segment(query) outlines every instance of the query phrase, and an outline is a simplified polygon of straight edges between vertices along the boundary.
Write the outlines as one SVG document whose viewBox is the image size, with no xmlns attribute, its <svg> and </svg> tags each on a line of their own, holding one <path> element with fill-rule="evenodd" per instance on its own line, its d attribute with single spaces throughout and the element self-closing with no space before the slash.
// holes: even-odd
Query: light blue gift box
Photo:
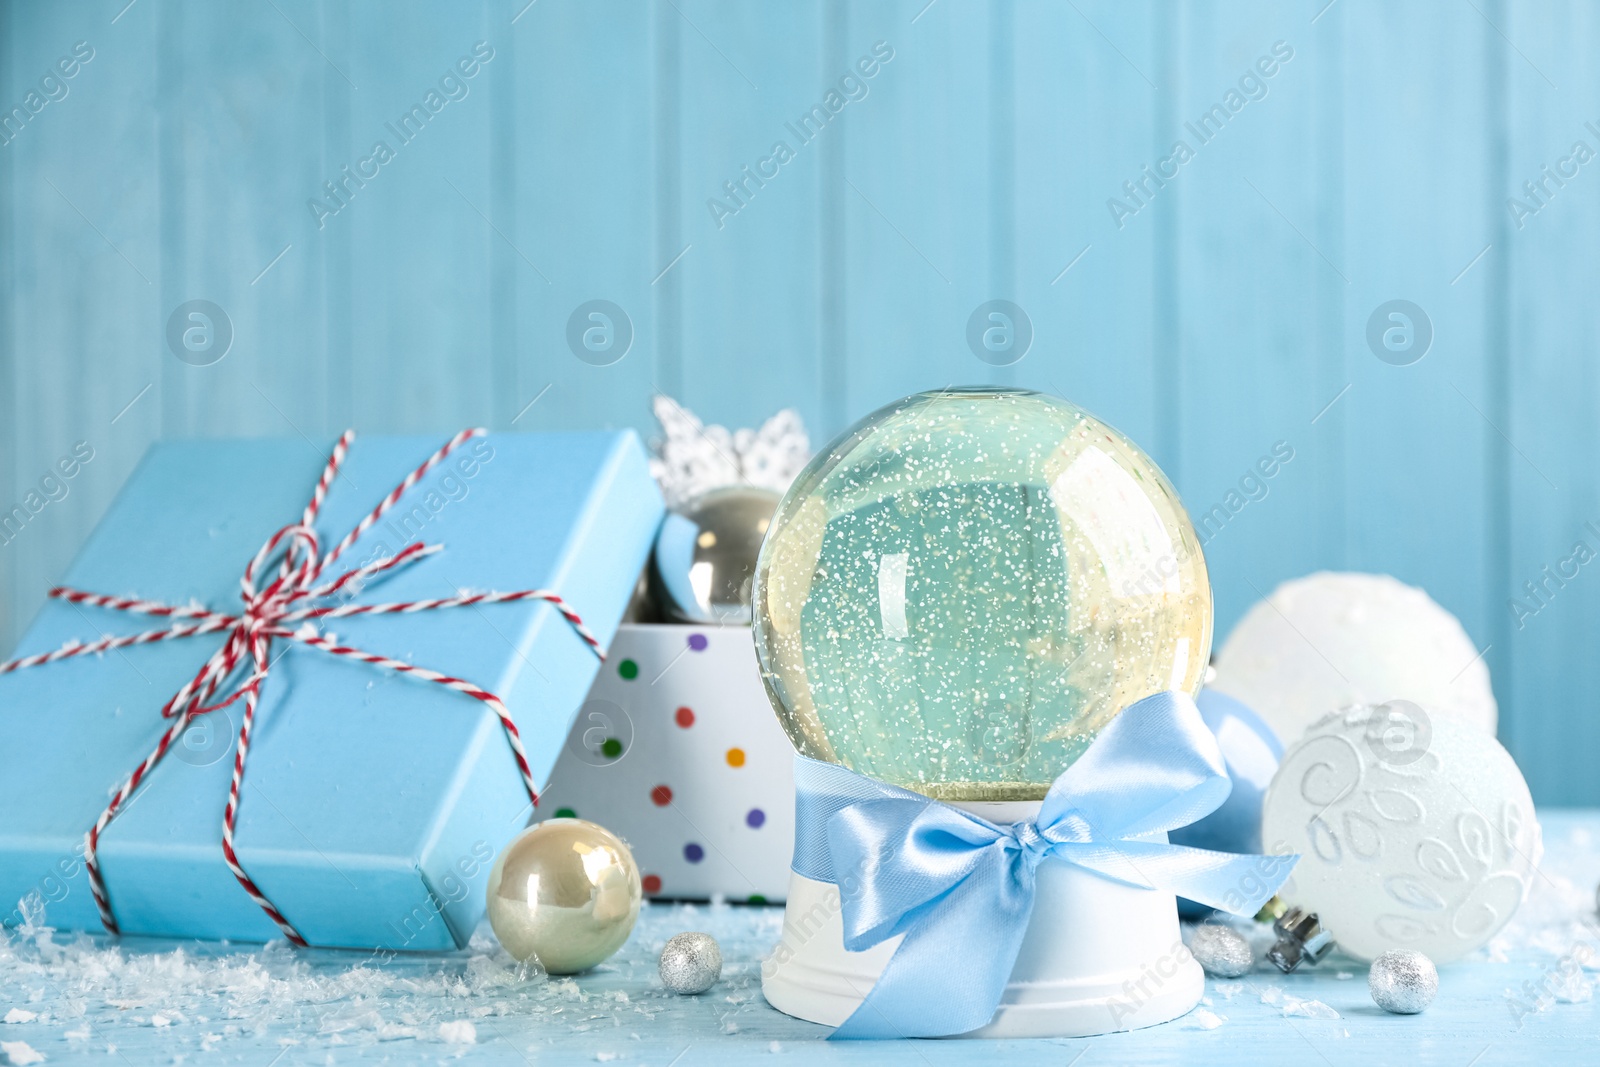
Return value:
<svg viewBox="0 0 1600 1067">
<path fill-rule="evenodd" d="M 481 916 L 491 859 L 531 817 L 529 799 L 498 719 L 480 702 L 437 685 L 279 639 L 257 713 L 235 839 L 241 862 L 258 886 L 314 946 L 441 951 L 464 945 Z M 352 599 L 370 604 L 542 587 L 563 597 L 605 645 L 616 630 L 661 518 L 662 505 L 637 436 L 625 433 L 491 435 L 463 444 L 333 565 L 329 577 L 420 540 L 444 550 L 393 573 Z M 42 903 L 45 923 L 62 929 L 101 930 L 82 860 L 83 839 L 112 794 L 170 725 L 159 710 L 223 642 L 209 634 L 56 662 L 0 676 L 0 898 L 12 924 Z M 163 442 L 147 454 L 61 583 L 88 591 L 237 611 L 243 569 L 270 534 L 300 517 L 330 450 L 297 439 Z M 225 867 L 219 841 L 243 701 L 197 719 L 100 838 L 100 866 L 115 915 L 124 934 L 263 941 L 282 936 Z M 519 727 L 536 782 L 545 783 L 599 665 L 598 657 L 548 603 L 525 602 L 333 620 L 321 628 L 347 645 L 469 680 L 501 696 Z M 325 553 L 448 437 L 356 437 L 315 525 Z M 48 652 L 70 641 L 161 628 L 161 619 L 52 600 L 39 613 L 14 655 Z"/>
</svg>

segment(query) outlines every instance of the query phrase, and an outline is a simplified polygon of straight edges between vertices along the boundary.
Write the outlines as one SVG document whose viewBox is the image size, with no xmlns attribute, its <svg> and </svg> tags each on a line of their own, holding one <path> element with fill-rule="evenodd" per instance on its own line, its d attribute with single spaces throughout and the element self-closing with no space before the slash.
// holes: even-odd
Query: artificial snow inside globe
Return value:
<svg viewBox="0 0 1600 1067">
<path fill-rule="evenodd" d="M 1119 432 L 1065 400 L 1021 389 L 973 387 L 917 394 L 878 410 L 841 435 L 811 461 L 780 503 L 756 564 L 754 637 L 768 696 L 799 753 L 943 801 L 997 823 L 1032 818 L 1050 786 L 1123 708 L 1166 689 L 1198 694 L 1210 653 L 1212 605 L 1206 568 L 1194 529 L 1171 484 L 1145 453 Z M 1203 975 L 1180 944 L 1173 894 L 1125 885 L 1062 862 L 1046 861 L 1038 868 L 1038 903 L 1002 1005 L 981 1036 L 1074 1036 L 1147 1026 L 1188 1012 L 1203 990 Z M 898 938 L 859 953 L 844 951 L 837 887 L 795 874 L 782 941 L 762 972 L 768 1001 L 791 1014 L 836 1026 L 855 1009 L 898 944 Z M 1159 963 L 1167 974 L 1130 995 L 1122 987 Z"/>
<path fill-rule="evenodd" d="M 1198 694 L 1211 646 L 1211 597 L 1205 566 L 1192 526 L 1174 490 L 1150 458 L 1120 433 L 1062 399 L 1020 390 L 968 389 L 919 394 L 880 410 L 853 427 L 811 462 L 784 496 L 757 565 L 755 640 L 766 684 L 784 727 L 800 753 L 947 801 L 1038 800 L 1119 709 L 1167 688 Z"/>
</svg>

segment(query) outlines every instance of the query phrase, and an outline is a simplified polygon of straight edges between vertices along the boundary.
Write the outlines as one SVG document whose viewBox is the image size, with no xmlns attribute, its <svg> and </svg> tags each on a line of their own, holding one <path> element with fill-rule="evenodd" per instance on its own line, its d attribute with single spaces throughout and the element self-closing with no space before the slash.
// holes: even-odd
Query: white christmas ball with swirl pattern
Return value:
<svg viewBox="0 0 1600 1067">
<path fill-rule="evenodd" d="M 1315 913 L 1342 950 L 1369 962 L 1389 950 L 1418 950 L 1440 964 L 1457 959 L 1483 945 L 1506 924 L 1528 893 L 1543 848 L 1528 786 L 1512 758 L 1495 739 L 1454 717 L 1434 716 L 1410 701 L 1391 701 L 1386 704 L 1354 706 L 1322 717 L 1286 752 L 1264 801 L 1263 839 L 1269 852 L 1302 856 L 1279 895 L 1287 903 Z"/>
</svg>

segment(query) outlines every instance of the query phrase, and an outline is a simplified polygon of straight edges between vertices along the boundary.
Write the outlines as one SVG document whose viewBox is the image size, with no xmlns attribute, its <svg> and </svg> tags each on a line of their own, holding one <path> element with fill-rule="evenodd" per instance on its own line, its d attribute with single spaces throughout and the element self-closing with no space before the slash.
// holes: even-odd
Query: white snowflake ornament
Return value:
<svg viewBox="0 0 1600 1067">
<path fill-rule="evenodd" d="M 811 456 L 809 439 L 798 412 L 786 408 L 769 418 L 758 430 L 745 428 L 732 431 L 717 425 L 706 426 L 691 412 L 666 395 L 656 395 L 652 407 L 664 433 L 655 446 L 651 467 L 669 509 L 675 509 L 712 489 L 738 484 L 757 486 L 783 493 Z"/>
</svg>

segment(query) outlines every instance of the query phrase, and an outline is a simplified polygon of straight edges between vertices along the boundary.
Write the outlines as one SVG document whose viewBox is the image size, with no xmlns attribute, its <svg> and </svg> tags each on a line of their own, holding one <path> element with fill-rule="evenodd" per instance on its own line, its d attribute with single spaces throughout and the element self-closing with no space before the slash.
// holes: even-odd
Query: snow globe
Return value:
<svg viewBox="0 0 1600 1067">
<path fill-rule="evenodd" d="M 1166 689 L 1198 694 L 1211 650 L 1212 606 L 1206 567 L 1194 529 L 1171 484 L 1146 454 L 1119 432 L 1067 401 L 1023 389 L 972 387 L 917 394 L 882 408 L 840 435 L 803 470 L 780 504 L 759 554 L 754 591 L 754 640 L 769 699 L 799 754 L 928 796 L 998 823 L 1032 818 L 1049 787 L 1124 707 Z M 974 1036 L 1080 1036 L 1146 1026 L 1182 1015 L 1199 1002 L 1204 975 L 1181 944 L 1174 895 L 1125 884 L 1049 859 L 1039 867 L 1037 904 L 999 1010 Z M 801 1018 L 837 1026 L 858 1006 L 898 944 L 895 939 L 858 953 L 843 949 L 838 887 L 792 874 L 782 941 L 763 969 L 763 992 L 774 1007 Z"/>
</svg>

